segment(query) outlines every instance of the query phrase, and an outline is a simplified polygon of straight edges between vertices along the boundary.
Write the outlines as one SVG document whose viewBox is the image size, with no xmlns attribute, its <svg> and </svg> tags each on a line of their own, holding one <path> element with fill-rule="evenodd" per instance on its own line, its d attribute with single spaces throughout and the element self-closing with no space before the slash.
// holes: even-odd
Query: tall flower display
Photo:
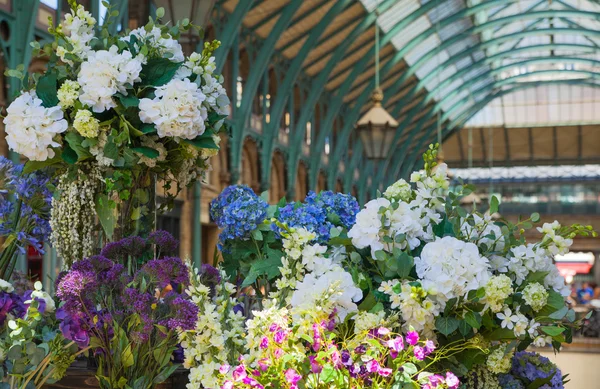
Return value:
<svg viewBox="0 0 600 389">
<path fill-rule="evenodd" d="M 105 239 L 109 241 L 136 233 L 146 234 L 152 230 L 155 208 L 154 198 L 157 183 L 161 183 L 167 196 L 174 196 L 183 188 L 202 176 L 209 166 L 209 158 L 218 152 L 219 134 L 229 113 L 229 103 L 220 75 L 216 74 L 213 53 L 219 46 L 219 41 L 206 42 L 202 51 L 186 57 L 177 40 L 181 33 L 200 29 L 186 21 L 170 25 L 159 23 L 165 10 L 157 9 L 157 19 L 140 28 L 115 35 L 109 33 L 109 27 L 119 12 L 109 7 L 106 19 L 100 28 L 93 16 L 74 0 L 69 0 L 70 10 L 61 23 L 48 29 L 55 39 L 44 46 L 34 43 L 34 54 L 48 58 L 47 71 L 39 77 L 29 77 L 21 68 L 9 70 L 8 74 L 21 79 L 24 89 L 8 108 L 4 123 L 10 149 L 28 158 L 26 172 L 50 166 L 60 183 L 54 203 L 52 240 L 68 264 L 90 254 L 89 249 L 77 250 L 75 246 L 89 247 L 94 243 L 93 230 L 88 229 L 90 211 L 102 225 Z M 82 199 L 74 200 L 72 193 L 86 193 Z M 73 223 L 78 227 L 71 231 Z"/>
</svg>

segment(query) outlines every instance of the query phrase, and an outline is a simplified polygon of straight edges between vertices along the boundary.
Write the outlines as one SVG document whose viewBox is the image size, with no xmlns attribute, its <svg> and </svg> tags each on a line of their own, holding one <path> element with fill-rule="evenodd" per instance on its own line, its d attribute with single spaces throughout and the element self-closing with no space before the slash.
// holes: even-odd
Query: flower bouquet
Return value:
<svg viewBox="0 0 600 389">
<path fill-rule="evenodd" d="M 0 374 L 2 378 L 1 388 L 17 388 L 21 389 L 40 388 L 45 384 L 58 381 L 65 375 L 66 371 L 77 355 L 86 350 L 79 351 L 73 341 L 66 340 L 58 330 L 57 321 L 54 315 L 55 311 L 55 304 L 52 298 L 42 290 L 41 282 L 36 282 L 33 289 L 21 294 L 16 293 L 12 285 L 4 281 L 0 281 L 0 327 L 2 333 L 0 337 L 0 352 L 1 361 Z"/>
<path fill-rule="evenodd" d="M 164 381 L 180 366 L 171 361 L 178 344 L 177 331 L 194 329 L 199 308 L 182 292 L 189 284 L 188 268 L 179 258 L 171 256 L 178 246 L 172 237 L 163 231 L 156 231 L 147 240 L 139 237 L 131 237 L 106 245 L 101 254 L 76 262 L 70 270 L 62 274 L 57 281 L 57 294 L 61 304 L 56 314 L 64 337 L 75 342 L 82 349 L 91 348 L 98 363 L 97 378 L 101 388 L 152 388 Z M 131 277 L 122 262 L 127 257 L 139 258 L 149 248 L 156 254 L 155 259 L 146 261 Z"/>
<path fill-rule="evenodd" d="M 165 10 L 157 9 L 157 20 L 152 19 L 143 27 L 112 36 L 108 31 L 118 13 L 107 3 L 107 16 L 96 37 L 97 21 L 74 0 L 69 0 L 71 10 L 60 24 L 48 30 L 56 39 L 43 47 L 34 42 L 34 51 L 48 60 L 47 71 L 41 75 L 27 75 L 21 68 L 7 71 L 8 75 L 21 78 L 23 91 L 9 106 L 4 120 L 7 140 L 10 149 L 28 158 L 25 170 L 30 171 L 50 166 L 58 179 L 57 188 L 58 195 L 54 202 L 52 240 L 59 254 L 69 264 L 92 253 L 95 214 L 102 225 L 105 238 L 110 241 L 137 233 L 148 234 L 154 224 L 155 182 L 161 182 L 168 198 L 206 172 L 209 158 L 218 152 L 219 132 L 229 111 L 229 101 L 222 85 L 222 77 L 214 73 L 215 67 L 213 52 L 219 45 L 218 41 L 206 42 L 202 52 L 184 56 L 181 45 L 177 41 L 181 32 L 198 28 L 186 20 L 169 27 L 159 22 Z"/>
<path fill-rule="evenodd" d="M 33 247 L 40 253 L 44 252 L 43 242 L 47 239 L 50 232 L 49 221 L 52 195 L 49 189 L 49 177 L 39 172 L 24 174 L 22 165 L 15 165 L 8 159 L 0 156 L 0 236 L 5 240 L 1 247 L 0 260 L 0 279 L 9 280 L 16 264 L 17 254 L 24 254 L 29 246 Z"/>
<path fill-rule="evenodd" d="M 367 353 L 385 370 L 391 358 L 378 359 L 380 344 L 372 331 L 387 327 L 396 333 L 415 333 L 433 343 L 437 351 L 426 356 L 415 346 L 417 355 L 423 358 L 425 371 L 436 374 L 434 382 L 424 383 L 418 375 L 398 376 L 398 365 L 394 365 L 392 378 L 371 381 L 383 387 L 441 387 L 455 385 L 452 376 L 449 383 L 441 383 L 440 375 L 448 371 L 467 380 L 475 372 L 484 371 L 495 379 L 510 371 L 512 358 L 533 343 L 538 346 L 552 344 L 557 350 L 563 342 L 569 342 L 576 325 L 574 312 L 564 303 L 568 290 L 553 261 L 554 255 L 566 253 L 575 235 L 597 235 L 589 226 L 561 226 L 558 222 L 542 224 L 538 229 L 543 235 L 539 243 L 525 243 L 524 232 L 540 220 L 538 213 L 514 223 L 498 218 L 498 200 L 492 196 L 489 212 L 482 214 L 461 204 L 461 199 L 473 190 L 472 186 L 460 184 L 450 187 L 445 165 L 436 164 L 437 148 L 433 146 L 424 154 L 425 170 L 411 174 L 411 183 L 400 180 L 358 211 L 350 197 L 331 193 L 309 194 L 305 202 L 270 206 L 246 187 L 230 187 L 212 203 L 211 215 L 223 231 L 220 238 L 224 273 L 237 287 L 221 287 L 216 295 L 200 281 L 188 293 L 204 289 L 201 300 L 216 308 L 206 311 L 214 322 L 227 323 L 236 329 L 225 342 L 218 342 L 219 359 L 207 342 L 211 334 L 198 318 L 195 341 L 185 342 L 186 365 L 192 368 L 191 380 L 208 388 L 269 387 L 267 376 L 276 387 L 298 385 L 300 375 L 305 387 L 324 385 L 311 369 L 311 357 L 331 362 L 332 354 L 322 350 L 315 354 L 310 351 L 314 338 L 313 325 L 325 324 L 329 332 L 318 335 L 330 341 L 340 353 L 352 338 L 347 335 L 357 328 L 366 342 Z M 368 386 L 367 381 L 348 381 L 354 379 L 321 364 L 330 385 L 356 384 L 358 388 Z M 291 338 L 276 354 L 260 354 L 278 342 L 268 330 L 274 323 Z M 247 336 L 239 335 L 239 318 L 231 313 L 241 307 L 246 317 Z M 259 296 L 261 304 L 243 305 L 244 295 Z M 270 362 L 266 367 L 259 365 L 264 357 Z M 384 342 L 392 353 L 394 345 Z M 243 354 L 239 361 L 231 356 Z"/>
</svg>

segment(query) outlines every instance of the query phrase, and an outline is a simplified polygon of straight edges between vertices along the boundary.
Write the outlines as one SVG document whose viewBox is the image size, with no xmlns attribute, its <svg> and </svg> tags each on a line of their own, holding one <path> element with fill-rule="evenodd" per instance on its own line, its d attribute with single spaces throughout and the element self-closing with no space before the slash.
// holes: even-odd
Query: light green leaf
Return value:
<svg viewBox="0 0 600 389">
<path fill-rule="evenodd" d="M 438 317 L 435 322 L 436 329 L 441 333 L 446 336 L 450 335 L 452 333 L 458 329 L 459 322 L 456 318 L 452 317 Z"/>
</svg>

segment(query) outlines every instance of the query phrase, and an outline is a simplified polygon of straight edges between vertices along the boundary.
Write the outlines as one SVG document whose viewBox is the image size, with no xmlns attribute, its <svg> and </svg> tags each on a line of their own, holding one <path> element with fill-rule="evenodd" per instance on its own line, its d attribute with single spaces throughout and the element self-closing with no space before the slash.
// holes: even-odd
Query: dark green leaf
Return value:
<svg viewBox="0 0 600 389">
<path fill-rule="evenodd" d="M 397 273 L 400 278 L 404 278 L 408 277 L 414 265 L 414 258 L 409 255 L 405 252 L 402 252 L 400 256 L 397 259 Z"/>
<path fill-rule="evenodd" d="M 55 72 L 49 71 L 37 81 L 36 90 L 37 97 L 41 99 L 44 107 L 48 108 L 56 106 L 60 103 L 57 96 L 57 76 Z"/>
<path fill-rule="evenodd" d="M 201 149 L 219 149 L 219 146 L 217 146 L 211 134 L 208 131 L 203 134 L 191 140 L 183 139 L 184 142 L 194 146 Z"/>
<path fill-rule="evenodd" d="M 281 265 L 281 259 L 283 254 L 280 250 L 267 249 L 267 255 L 262 259 L 258 259 L 251 264 L 250 269 L 247 276 L 242 283 L 242 287 L 248 286 L 254 283 L 259 276 L 264 275 L 269 279 L 272 279 L 280 274 L 279 268 Z"/>
<path fill-rule="evenodd" d="M 121 94 L 117 94 L 117 96 L 122 105 L 126 108 L 137 107 L 139 106 L 140 99 L 136 97 L 136 96 L 132 94 L 127 94 L 129 95 L 125 96 Z"/>
<path fill-rule="evenodd" d="M 452 317 L 438 317 L 435 322 L 436 329 L 438 329 L 443 335 L 447 336 L 454 332 L 459 327 L 459 322 L 456 318 Z"/>
<path fill-rule="evenodd" d="M 527 389 L 537 389 L 547 384 L 549 384 L 556 373 L 556 370 L 553 374 L 549 374 L 549 376 L 545 378 L 538 378 L 531 382 L 527 387 Z"/>
<path fill-rule="evenodd" d="M 131 148 L 131 149 L 136 152 L 142 154 L 147 157 L 153 159 L 158 158 L 160 154 L 159 153 L 158 151 L 152 148 L 144 146 L 139 146 L 141 147 L 137 147 Z"/>
<path fill-rule="evenodd" d="M 515 339 L 516 337 L 513 330 L 512 330 L 505 328 L 499 328 L 495 330 L 489 335 L 489 340 L 498 340 Z"/>
<path fill-rule="evenodd" d="M 54 164 L 61 162 L 62 158 L 61 158 L 60 152 L 55 154 L 55 156 L 44 161 L 34 161 L 30 160 L 26 162 L 23 171 L 24 174 L 28 174 Z"/>
<path fill-rule="evenodd" d="M 471 332 L 472 328 L 465 320 L 460 320 L 459 323 L 459 332 L 465 337 Z"/>
<path fill-rule="evenodd" d="M 61 158 L 67 163 L 72 165 L 76 163 L 78 159 L 77 153 L 67 144 L 63 146 L 63 150 L 61 154 Z"/>
<path fill-rule="evenodd" d="M 85 139 L 84 137 L 75 132 L 69 132 L 65 135 L 65 139 L 71 148 L 77 155 L 77 161 L 81 161 L 86 159 L 92 157 L 92 154 L 86 148 L 81 145 Z"/>
<path fill-rule="evenodd" d="M 148 60 L 147 64 L 142 67 L 141 76 L 143 85 L 161 86 L 169 82 L 173 77 L 181 65 L 181 63 L 172 62 L 172 61 L 166 58 L 157 58 Z"/>
<path fill-rule="evenodd" d="M 481 315 L 477 312 L 467 312 L 464 319 L 471 327 L 478 329 L 481 327 L 482 319 Z"/>
<path fill-rule="evenodd" d="M 154 125 L 155 124 L 142 124 L 139 129 L 143 134 L 151 134 L 156 133 L 156 129 Z"/>
</svg>

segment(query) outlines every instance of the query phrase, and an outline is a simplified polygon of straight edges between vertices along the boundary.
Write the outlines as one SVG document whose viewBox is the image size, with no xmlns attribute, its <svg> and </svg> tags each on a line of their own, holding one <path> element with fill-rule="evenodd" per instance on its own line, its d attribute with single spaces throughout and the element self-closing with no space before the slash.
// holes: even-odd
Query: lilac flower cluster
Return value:
<svg viewBox="0 0 600 389">
<path fill-rule="evenodd" d="M 324 243 L 329 240 L 331 228 L 337 226 L 349 229 L 356 223 L 356 215 L 360 209 L 358 203 L 354 197 L 350 195 L 328 191 L 324 191 L 318 194 L 311 191 L 306 197 L 304 203 L 289 203 L 285 206 L 279 209 L 279 220 L 291 227 L 302 227 L 316 234 L 318 242 Z M 273 229 L 279 233 L 279 227 L 274 225 Z"/>
<path fill-rule="evenodd" d="M 252 189 L 244 185 L 234 185 L 228 187 L 216 198 L 211 202 L 210 211 L 211 217 L 222 231 L 219 237 L 219 249 L 227 240 L 242 239 L 248 239 L 250 235 L 266 218 L 268 205 L 265 201 L 254 193 Z"/>
<path fill-rule="evenodd" d="M 175 249 L 174 239 L 165 232 L 145 240 L 138 237 L 127 238 L 115 244 L 109 244 L 102 251 L 102 255 L 95 256 L 76 262 L 69 271 L 60 275 L 57 281 L 56 294 L 63 303 L 57 312 L 61 330 L 65 338 L 75 341 L 82 348 L 88 346 L 92 337 L 108 339 L 112 336 L 113 322 L 121 328 L 127 328 L 129 339 L 136 344 L 147 342 L 154 336 L 158 336 L 157 326 L 163 326 L 170 330 L 181 328 L 187 330 L 194 328 L 198 313 L 198 307 L 191 302 L 185 294 L 176 293 L 176 290 L 183 290 L 189 282 L 188 268 L 180 258 L 172 257 L 154 259 L 147 262 L 131 277 L 124 266 L 104 256 L 119 258 L 129 255 L 140 255 L 148 246 L 150 241 L 165 252 L 170 253 Z"/>
<path fill-rule="evenodd" d="M 512 360 L 511 371 L 507 374 L 503 374 L 499 376 L 499 382 L 503 389 L 519 389 L 528 387 L 534 381 L 540 379 L 546 379 L 550 378 L 550 382 L 538 387 L 541 389 L 563 389 L 564 387 L 561 370 L 547 358 L 537 353 L 532 352 L 520 351 L 515 354 Z"/>
<path fill-rule="evenodd" d="M 0 236 L 15 235 L 17 247 L 24 254 L 28 246 L 34 246 L 39 252 L 43 253 L 43 243 L 47 238 L 50 232 L 49 218 L 50 214 L 52 194 L 48 188 L 49 178 L 40 172 L 23 174 L 23 165 L 15 165 L 5 157 L 0 157 Z"/>
</svg>

